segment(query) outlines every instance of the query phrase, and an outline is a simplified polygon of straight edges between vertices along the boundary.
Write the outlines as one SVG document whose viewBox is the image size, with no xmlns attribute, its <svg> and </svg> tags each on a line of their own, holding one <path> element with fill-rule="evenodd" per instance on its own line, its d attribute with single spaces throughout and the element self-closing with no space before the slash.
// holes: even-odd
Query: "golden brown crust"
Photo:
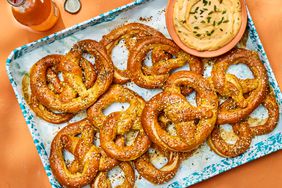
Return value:
<svg viewBox="0 0 282 188">
<path fill-rule="evenodd" d="M 253 136 L 257 136 L 267 134 L 273 131 L 276 127 L 278 123 L 279 119 L 279 107 L 277 101 L 276 101 L 274 93 L 271 91 L 267 96 L 265 100 L 262 103 L 262 105 L 266 108 L 268 112 L 268 116 L 267 120 L 263 124 L 255 126 L 250 127 Z"/>
<path fill-rule="evenodd" d="M 113 48 L 122 40 L 124 40 L 127 48 L 130 52 L 135 46 L 138 41 L 145 37 L 152 36 L 160 37 L 164 37 L 164 35 L 158 31 L 153 28 L 143 24 L 137 23 L 130 23 L 117 28 L 113 30 L 109 33 L 103 36 L 102 40 L 100 42 L 102 45 L 106 47 L 108 55 L 111 56 Z M 114 83 L 120 84 L 124 84 L 130 80 L 130 78 L 128 70 L 122 70 L 118 68 L 115 65 L 114 70 L 115 68 L 114 79 Z"/>
<path fill-rule="evenodd" d="M 238 123 L 232 126 L 234 132 L 238 137 L 238 138 L 235 143 L 236 144 L 230 144 L 225 141 L 221 136 L 220 131 L 220 126 L 216 126 L 208 140 L 208 143 L 212 150 L 216 152 L 219 155 L 225 157 L 235 157 L 245 152 L 250 146 L 252 139 L 252 134 L 248 123 L 244 122 L 240 123 Z"/>
<path fill-rule="evenodd" d="M 154 166 L 151 162 L 150 159 L 148 152 L 143 155 L 139 158 L 135 160 L 134 164 L 136 169 L 140 175 L 149 181 L 155 184 L 162 184 L 172 179 L 175 175 L 181 163 L 180 154 L 176 152 L 164 152 L 160 150 L 159 150 L 168 160 L 168 161 L 163 167 L 159 169 Z"/>
<path fill-rule="evenodd" d="M 220 124 L 231 123 L 235 123 L 244 119 L 256 108 L 258 107 L 261 102 L 265 99 L 267 91 L 268 83 L 268 78 L 265 67 L 260 60 L 257 53 L 255 52 L 243 49 L 235 49 L 220 58 L 215 64 L 212 70 L 212 80 L 215 90 L 221 95 L 227 97 L 231 97 L 236 102 L 239 107 L 235 109 L 229 110 L 222 109 L 219 111 L 217 123 Z M 226 77 L 226 72 L 228 67 L 233 64 L 237 64 L 239 63 L 243 63 L 247 65 L 253 73 L 254 76 L 253 83 L 257 84 L 257 87 L 252 91 L 250 93 L 248 97 L 244 98 L 242 89 L 237 79 L 234 75 L 229 75 L 229 77 Z"/>
<path fill-rule="evenodd" d="M 32 95 L 29 90 L 30 84 L 29 77 L 28 75 L 24 75 L 22 82 L 22 89 L 24 97 L 24 98 L 27 103 L 37 116 L 43 119 L 48 122 L 52 123 L 57 124 L 63 123 L 69 121 L 74 115 L 75 114 L 67 113 L 56 113 L 47 108 L 38 101 L 35 95 Z"/>
<path fill-rule="evenodd" d="M 141 87 L 150 89 L 157 88 L 161 88 L 169 76 L 171 71 L 178 68 L 183 66 L 188 63 L 189 63 L 191 70 L 195 71 L 200 74 L 204 73 L 203 72 L 203 66 L 201 61 L 197 58 L 183 52 L 175 43 L 170 40 L 165 38 L 155 37 L 149 37 L 137 43 L 135 47 L 131 52 L 128 61 L 128 69 L 130 73 L 131 78 L 134 83 Z M 151 50 L 154 51 L 158 50 L 171 55 L 164 59 L 160 61 L 154 63 L 152 67 L 145 67 L 143 62 L 146 56 Z M 172 58 L 173 55 L 176 58 Z"/>
<path fill-rule="evenodd" d="M 107 90 L 111 83 L 113 78 L 113 66 L 111 60 L 108 56 L 104 47 L 95 41 L 91 40 L 83 40 L 74 45 L 74 46 L 63 58 L 58 65 L 52 56 L 48 56 L 40 60 L 32 67 L 30 75 L 31 87 L 32 92 L 42 104 L 50 109 L 59 111 L 61 112 L 76 113 L 87 108 L 93 104 L 98 98 L 101 95 Z M 95 63 L 99 69 L 97 75 L 94 85 L 88 89 L 84 83 L 83 78 L 83 74 L 87 74 L 82 71 L 83 67 L 80 67 L 80 59 L 85 51 L 96 57 Z M 61 96 L 48 88 L 46 75 L 48 70 L 53 67 L 58 72 L 62 72 L 64 80 L 63 90 L 67 91 L 62 92 L 63 96 Z M 89 66 L 88 68 L 93 68 Z"/>
<path fill-rule="evenodd" d="M 124 111 L 120 111 L 121 115 L 118 127 L 118 133 L 122 133 L 125 129 L 129 128 L 133 125 L 132 124 L 136 127 L 141 127 L 140 117 L 143 109 L 145 105 L 145 103 L 144 99 L 131 90 L 124 87 L 116 84 L 111 86 L 107 92 L 103 95 L 101 97 L 94 105 L 87 110 L 87 116 L 89 120 L 93 123 L 93 125 L 100 129 L 103 125 L 103 124 L 107 117 L 102 111 L 112 104 L 116 102 L 123 103 L 128 103 L 131 105 Z"/>
<path fill-rule="evenodd" d="M 148 137 L 145 133 L 142 127 L 135 127 L 133 130 L 133 126 L 128 130 L 125 133 L 132 130 L 138 131 L 138 133 L 136 137 L 131 145 L 126 145 L 122 146 L 118 145 L 114 142 L 115 139 L 118 134 L 117 129 L 118 131 L 117 126 L 121 115 L 118 113 L 113 113 L 108 116 L 108 117 L 104 123 L 104 124 L 100 130 L 100 138 L 101 146 L 107 154 L 109 156 L 115 159 L 122 161 L 129 161 L 134 160 L 141 156 L 143 154 L 149 149 L 150 145 L 150 141 Z"/>
<path fill-rule="evenodd" d="M 97 147 L 93 145 L 94 131 L 92 126 L 89 121 L 84 119 L 78 122 L 69 125 L 65 127 L 57 134 L 52 142 L 51 146 L 50 157 L 49 159 L 51 168 L 54 175 L 59 182 L 61 184 L 67 187 L 80 187 L 89 184 L 95 177 L 99 169 L 99 163 L 100 155 L 99 151 Z M 70 152 L 74 155 L 74 161 L 70 165 L 66 165 L 63 154 L 64 148 Z M 81 137 L 75 137 L 79 134 L 81 134 Z"/>
<path fill-rule="evenodd" d="M 193 150 L 203 143 L 210 134 L 214 127 L 217 116 L 217 109 L 218 101 L 217 96 L 210 86 L 209 82 L 202 77 L 202 76 L 192 72 L 182 71 L 173 74 L 168 80 L 165 87 L 165 91 L 152 98 L 146 105 L 143 111 L 142 118 L 142 124 L 144 129 L 150 138 L 152 142 L 159 146 L 164 150 L 177 151 L 184 152 Z M 192 107 L 186 99 L 181 93 L 181 87 L 182 85 L 192 87 L 197 93 L 200 100 L 197 99 L 198 107 Z M 175 125 L 177 136 L 170 135 L 159 123 L 158 117 L 164 112 L 174 125 Z M 193 121 L 197 119 L 200 119 L 197 125 Z M 200 110 L 196 109 L 202 107 Z"/>
<path fill-rule="evenodd" d="M 123 183 L 120 185 L 116 186 L 116 188 L 133 188 L 135 183 L 135 175 L 134 170 L 130 163 L 128 162 L 121 162 L 119 165 L 119 166 L 124 173 L 125 176 L 124 179 Z M 107 172 L 99 172 L 99 173 L 92 184 L 89 186 L 92 188 L 111 188 L 111 184 L 108 178 L 107 177 Z"/>
</svg>

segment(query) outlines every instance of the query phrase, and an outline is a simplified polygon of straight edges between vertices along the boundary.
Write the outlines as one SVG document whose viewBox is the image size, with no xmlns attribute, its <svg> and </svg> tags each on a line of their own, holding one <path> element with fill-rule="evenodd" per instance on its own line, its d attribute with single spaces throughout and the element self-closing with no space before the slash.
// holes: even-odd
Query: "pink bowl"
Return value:
<svg viewBox="0 0 282 188">
<path fill-rule="evenodd" d="M 166 13 L 166 22 L 167 28 L 171 37 L 178 46 L 188 53 L 199 57 L 215 57 L 223 54 L 235 47 L 242 37 L 245 31 L 247 24 L 247 12 L 245 2 L 244 0 L 240 0 L 242 8 L 241 7 L 242 13 L 242 23 L 239 31 L 237 34 L 229 43 L 217 50 L 211 51 L 198 51 L 194 49 L 192 49 L 187 46 L 181 41 L 176 32 L 173 21 L 173 15 L 174 7 L 176 0 L 169 0 L 168 3 Z"/>
</svg>

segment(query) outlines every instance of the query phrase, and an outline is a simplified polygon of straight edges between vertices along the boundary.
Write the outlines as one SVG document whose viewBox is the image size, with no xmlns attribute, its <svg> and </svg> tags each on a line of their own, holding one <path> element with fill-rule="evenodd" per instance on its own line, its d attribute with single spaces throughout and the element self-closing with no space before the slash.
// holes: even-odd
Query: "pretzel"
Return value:
<svg viewBox="0 0 282 188">
<path fill-rule="evenodd" d="M 143 98 L 138 95 L 134 92 L 120 85 L 112 85 L 106 93 L 91 107 L 87 110 L 88 119 L 93 123 L 93 125 L 100 129 L 103 125 L 104 122 L 107 118 L 107 116 L 103 114 L 103 110 L 105 109 L 113 103 L 116 102 L 125 103 L 125 102 L 130 104 L 129 108 L 122 112 L 119 113 L 121 113 L 120 120 L 117 126 L 118 128 L 118 134 L 122 134 L 133 125 L 138 128 L 139 127 L 141 127 L 140 117 L 143 109 L 145 105 L 145 102 Z"/>
<path fill-rule="evenodd" d="M 35 95 L 32 95 L 30 91 L 30 82 L 29 77 L 28 75 L 24 75 L 22 82 L 22 89 L 24 97 L 24 98 L 27 103 L 37 116 L 43 119 L 48 122 L 52 123 L 57 124 L 63 123 L 69 121 L 74 115 L 75 114 L 65 113 L 56 113 L 47 108 L 38 101 Z"/>
<path fill-rule="evenodd" d="M 65 127 L 57 134 L 52 142 L 51 146 L 50 157 L 49 159 L 51 168 L 54 175 L 61 185 L 69 187 L 81 187 L 90 183 L 95 177 L 98 172 L 99 168 L 100 153 L 97 147 L 93 145 L 94 133 L 94 129 L 88 120 L 81 120 L 81 121 L 71 124 Z M 70 165 L 66 165 L 63 154 L 63 149 L 67 150 L 73 154 L 75 159 L 73 161 Z M 75 137 L 80 134 L 81 134 L 81 137 Z"/>
<path fill-rule="evenodd" d="M 266 96 L 268 84 L 268 78 L 265 67 L 259 59 L 258 53 L 243 49 L 235 49 L 230 52 L 222 57 L 217 61 L 213 67 L 212 72 L 212 80 L 215 90 L 222 96 L 226 97 L 230 97 L 238 104 L 238 108 L 230 110 L 221 109 L 218 114 L 217 124 L 235 123 L 246 118 L 265 98 Z M 253 73 L 255 78 L 251 80 L 248 80 L 249 84 L 258 86 L 252 91 L 250 93 L 248 97 L 244 99 L 242 87 L 240 87 L 240 81 L 234 75 L 226 74 L 227 69 L 230 65 L 239 63 L 244 63 L 250 68 Z"/>
<path fill-rule="evenodd" d="M 122 115 L 119 113 L 111 113 L 105 121 L 104 124 L 100 129 L 100 138 L 101 146 L 108 156 L 121 161 L 129 161 L 134 160 L 141 156 L 143 154 L 149 149 L 150 145 L 150 141 L 148 137 L 145 133 L 142 127 L 137 127 L 133 125 L 127 131 L 120 135 L 126 135 L 124 134 L 132 130 L 134 131 L 138 131 L 138 133 L 134 141 L 131 145 L 119 146 L 113 141 L 115 140 L 118 133 L 118 124 Z"/>
<path fill-rule="evenodd" d="M 129 51 L 130 52 L 135 46 L 138 41 L 145 37 L 151 36 L 158 37 L 165 37 L 162 33 L 158 31 L 153 28 L 143 24 L 137 23 L 130 23 L 117 28 L 113 30 L 109 33 L 103 36 L 102 40 L 100 42 L 102 45 L 106 47 L 108 55 L 111 56 L 113 48 L 122 40 L 126 40 L 125 41 L 126 46 Z M 122 70 L 118 68 L 115 65 L 114 70 L 115 68 L 114 79 L 114 83 L 123 84 L 129 81 L 130 80 L 128 70 Z M 163 54 L 159 55 L 158 54 L 160 53 L 156 52 L 152 54 L 154 54 L 155 60 L 162 59 Z"/>
<path fill-rule="evenodd" d="M 277 125 L 279 118 L 279 107 L 277 103 L 273 92 L 271 91 L 266 97 L 266 99 L 261 104 L 267 109 L 268 113 L 268 118 L 264 120 L 263 119 L 264 123 L 256 126 L 251 126 L 250 121 L 251 121 L 257 124 L 258 119 L 250 117 L 250 116 L 241 122 L 237 123 L 232 126 L 234 132 L 238 138 L 235 144 L 230 144 L 225 141 L 221 136 L 220 131 L 220 125 L 215 128 L 212 133 L 209 139 L 208 138 L 208 143 L 213 150 L 218 154 L 224 157 L 235 157 L 243 153 L 250 147 L 251 141 L 253 137 L 269 133 L 274 130 Z M 235 101 L 231 99 L 227 99 L 224 103 L 221 104 L 220 109 L 233 109 L 237 107 L 237 105 Z"/>
<path fill-rule="evenodd" d="M 160 149 L 157 149 L 157 147 L 153 147 L 153 148 L 158 150 L 160 153 L 166 157 L 168 161 L 167 162 L 163 167 L 159 169 L 157 168 L 151 163 L 149 153 L 147 152 L 139 158 L 135 160 L 134 164 L 136 169 L 140 175 L 149 181 L 155 184 L 162 184 L 172 179 L 175 175 L 180 165 L 181 161 L 180 157 L 180 153 L 176 152 L 165 152 Z"/>
<path fill-rule="evenodd" d="M 278 123 L 279 119 L 279 107 L 276 100 L 274 93 L 271 91 L 267 96 L 265 100 L 262 103 L 263 106 L 267 109 L 268 113 L 268 117 L 263 124 L 255 126 L 251 126 L 250 128 L 253 136 L 257 136 L 267 134 L 273 131 L 276 127 Z M 257 119 L 249 117 L 247 120 L 250 121 L 250 120 L 254 121 Z"/>
<path fill-rule="evenodd" d="M 75 44 L 71 50 L 64 57 L 59 63 L 55 60 L 53 56 L 48 56 L 40 60 L 35 64 L 33 66 L 30 73 L 30 78 L 31 90 L 38 100 L 43 105 L 52 110 L 60 111 L 61 112 L 76 113 L 89 107 L 107 90 L 111 83 L 113 78 L 113 65 L 104 48 L 104 47 L 95 41 L 91 40 L 84 40 Z M 64 80 L 62 84 L 62 92 L 58 94 L 48 87 L 46 75 L 49 69 L 53 69 L 55 74 L 62 72 Z M 86 52 L 96 57 L 95 64 L 97 68 L 97 77 L 94 84 L 89 89 L 85 83 L 89 78 L 87 75 L 96 70 L 88 62 L 87 67 L 83 67 L 81 61 L 82 55 Z M 93 76 L 89 81 L 93 80 Z"/>
<path fill-rule="evenodd" d="M 218 100 L 217 96 L 211 87 L 208 81 L 206 80 L 200 75 L 193 72 L 185 71 L 181 71 L 171 75 L 166 84 L 164 92 L 161 93 L 152 98 L 146 105 L 143 111 L 142 118 L 142 124 L 144 129 L 151 140 L 153 142 L 164 150 L 185 152 L 193 150 L 203 143 L 210 134 L 215 125 L 217 114 Z M 191 106 L 184 96 L 181 93 L 181 86 L 187 86 L 192 88 L 197 92 L 198 100 L 197 101 L 198 107 Z M 163 128 L 158 119 L 163 113 L 168 118 L 171 123 L 175 125 L 176 135 L 171 135 Z M 196 126 L 194 120 L 200 119 Z"/>
<path fill-rule="evenodd" d="M 245 122 L 241 122 L 236 124 L 232 126 L 234 132 L 237 136 L 238 138 L 235 143 L 236 144 L 230 144 L 228 143 L 221 137 L 220 132 L 220 126 L 216 126 L 216 127 L 213 131 L 209 139 L 208 138 L 208 143 L 212 150 L 216 152 L 219 155 L 223 157 L 235 157 L 245 152 L 250 146 L 253 136 L 249 127 L 249 124 Z"/>
<path fill-rule="evenodd" d="M 128 69 L 130 73 L 131 78 L 134 83 L 141 87 L 150 89 L 157 88 L 161 88 L 165 82 L 168 78 L 171 71 L 183 66 L 187 63 L 189 63 L 191 71 L 194 71 L 200 74 L 204 73 L 203 72 L 203 66 L 200 60 L 197 58 L 183 52 L 175 43 L 168 39 L 159 37 L 149 37 L 144 39 L 136 44 L 135 48 L 131 52 L 128 61 Z M 172 55 L 171 56 L 175 56 L 175 58 L 168 57 L 159 61 L 155 63 L 150 67 L 143 66 L 143 62 L 148 52 L 152 50 L 153 52 L 157 50 L 161 50 L 165 53 Z"/>
<path fill-rule="evenodd" d="M 125 176 L 123 183 L 121 185 L 115 186 L 118 188 L 133 188 L 135 183 L 135 175 L 134 170 L 130 163 L 128 162 L 123 162 L 119 164 L 119 166 L 123 172 L 124 172 Z M 90 187 L 93 188 L 111 188 L 111 183 L 109 179 L 107 177 L 107 172 L 99 172 L 99 173 Z"/>
</svg>

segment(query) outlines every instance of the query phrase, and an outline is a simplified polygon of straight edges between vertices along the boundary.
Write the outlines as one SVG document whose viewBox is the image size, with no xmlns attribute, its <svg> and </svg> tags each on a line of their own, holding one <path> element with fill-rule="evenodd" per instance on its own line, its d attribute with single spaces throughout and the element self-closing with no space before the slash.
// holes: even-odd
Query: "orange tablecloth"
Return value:
<svg viewBox="0 0 282 188">
<path fill-rule="evenodd" d="M 61 10 L 62 18 L 56 26 L 51 31 L 43 33 L 33 33 L 24 29 L 16 23 L 12 17 L 10 9 L 5 0 L 0 1 L 0 26 L 1 30 L 0 39 L 0 60 L 1 64 L 0 69 L 0 129 L 0 187 L 19 187 L 23 188 L 28 187 L 50 187 L 49 183 L 27 127 L 7 77 L 5 69 L 5 61 L 11 50 L 22 45 L 33 41 L 57 31 L 88 19 L 101 13 L 122 5 L 132 0 L 81 0 L 83 7 L 79 14 L 75 15 L 70 15 L 63 11 L 63 0 L 56 1 Z M 237 168 L 194 186 L 194 187 L 221 188 L 238 188 L 247 187 L 249 188 L 282 187 L 282 151 L 273 154 Z M 282 89 L 282 83 L 282 46 L 282 0 L 246 0 L 253 18 L 277 79 Z"/>
</svg>

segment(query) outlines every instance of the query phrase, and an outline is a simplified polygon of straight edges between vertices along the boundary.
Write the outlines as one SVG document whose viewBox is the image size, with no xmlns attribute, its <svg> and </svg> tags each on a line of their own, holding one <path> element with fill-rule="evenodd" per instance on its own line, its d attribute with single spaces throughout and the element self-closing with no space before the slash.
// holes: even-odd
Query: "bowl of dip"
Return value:
<svg viewBox="0 0 282 188">
<path fill-rule="evenodd" d="M 241 39 L 245 31 L 247 23 L 247 12 L 245 2 L 244 0 L 169 0 L 166 13 L 166 23 L 170 35 L 177 45 L 190 54 L 201 57 L 215 57 L 224 54 L 233 48 Z"/>
</svg>

